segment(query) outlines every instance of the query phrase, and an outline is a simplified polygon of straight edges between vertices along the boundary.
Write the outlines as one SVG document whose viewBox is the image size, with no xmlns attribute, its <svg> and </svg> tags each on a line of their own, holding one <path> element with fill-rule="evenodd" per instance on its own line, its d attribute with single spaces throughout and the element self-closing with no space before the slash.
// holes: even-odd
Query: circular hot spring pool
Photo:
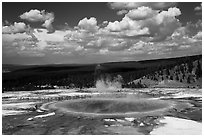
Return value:
<svg viewBox="0 0 204 137">
<path fill-rule="evenodd" d="M 125 116 L 130 115 L 132 116 L 137 115 L 154 114 L 159 114 L 164 111 L 171 108 L 173 104 L 167 101 L 158 100 L 144 99 L 135 100 L 121 99 L 108 99 L 95 98 L 91 99 L 71 100 L 68 101 L 56 102 L 48 105 L 47 107 L 50 109 L 69 114 L 96 116 Z"/>
</svg>

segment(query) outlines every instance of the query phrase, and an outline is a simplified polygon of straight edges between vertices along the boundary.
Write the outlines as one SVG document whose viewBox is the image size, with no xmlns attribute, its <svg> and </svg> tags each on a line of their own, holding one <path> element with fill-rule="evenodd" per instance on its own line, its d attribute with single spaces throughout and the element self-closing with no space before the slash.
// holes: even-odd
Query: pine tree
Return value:
<svg viewBox="0 0 204 137">
<path fill-rule="evenodd" d="M 191 60 L 188 64 L 188 70 L 191 74 L 193 67 L 193 62 Z"/>
<path fill-rule="evenodd" d="M 177 73 L 176 78 L 176 80 L 179 81 L 179 78 Z"/>
<path fill-rule="evenodd" d="M 191 83 L 190 80 L 190 76 L 188 76 L 187 81 L 187 83 L 191 84 L 189 83 Z"/>
<path fill-rule="evenodd" d="M 195 74 L 196 74 L 196 79 L 199 79 L 197 78 L 202 77 L 202 71 L 201 66 L 199 62 L 198 60 L 198 62 Z"/>
<path fill-rule="evenodd" d="M 166 69 L 166 75 L 170 75 L 169 69 Z"/>
</svg>

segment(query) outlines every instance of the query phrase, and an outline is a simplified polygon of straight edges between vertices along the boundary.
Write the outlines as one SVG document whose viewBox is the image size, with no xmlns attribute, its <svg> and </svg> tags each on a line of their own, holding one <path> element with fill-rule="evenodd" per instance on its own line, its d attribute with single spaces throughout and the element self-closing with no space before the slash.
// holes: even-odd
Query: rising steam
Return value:
<svg viewBox="0 0 204 137">
<path fill-rule="evenodd" d="M 103 66 L 99 65 L 97 65 L 95 71 L 95 80 L 96 88 L 99 92 L 112 91 L 116 91 L 122 88 L 122 83 L 123 79 L 121 75 L 117 75 L 116 77 L 112 78 L 111 77 L 111 76 L 105 73 L 105 69 L 106 70 Z"/>
</svg>

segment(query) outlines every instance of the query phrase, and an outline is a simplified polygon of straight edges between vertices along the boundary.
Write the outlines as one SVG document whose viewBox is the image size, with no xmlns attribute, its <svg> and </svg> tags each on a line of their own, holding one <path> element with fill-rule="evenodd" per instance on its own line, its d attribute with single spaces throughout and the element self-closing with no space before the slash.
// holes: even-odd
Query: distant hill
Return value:
<svg viewBox="0 0 204 137">
<path fill-rule="evenodd" d="M 185 85 L 185 87 L 201 87 L 202 83 L 201 79 L 202 75 L 202 55 L 191 56 L 174 58 L 151 60 L 138 61 L 120 62 L 114 62 L 104 63 L 100 64 L 100 73 L 106 77 L 112 79 L 114 76 L 121 75 L 123 79 L 123 87 L 141 88 L 146 87 L 163 86 L 167 87 L 169 85 L 177 87 L 175 83 L 181 83 Z M 2 65 L 3 70 L 2 79 L 2 83 L 3 91 L 18 90 L 33 90 L 45 88 L 53 88 L 57 86 L 73 87 L 77 87 L 81 88 L 86 87 L 94 87 L 96 78 L 96 66 L 99 64 L 63 64 L 57 65 L 53 64 L 49 65 L 6 65 Z"/>
<path fill-rule="evenodd" d="M 133 83 L 137 85 L 139 84 L 141 87 L 141 85 L 145 87 L 200 87 L 201 89 L 202 85 L 202 57 L 199 58 L 191 60 L 191 58 L 188 59 L 174 65 L 168 65 L 164 67 L 162 67 L 158 70 L 152 73 L 145 75 L 142 77 L 136 80 L 132 81 L 132 83 L 130 81 L 131 84 Z"/>
</svg>

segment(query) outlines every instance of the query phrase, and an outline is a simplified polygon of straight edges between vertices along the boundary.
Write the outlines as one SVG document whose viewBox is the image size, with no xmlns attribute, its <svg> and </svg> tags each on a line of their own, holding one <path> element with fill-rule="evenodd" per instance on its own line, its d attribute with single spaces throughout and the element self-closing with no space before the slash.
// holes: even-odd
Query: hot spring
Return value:
<svg viewBox="0 0 204 137">
<path fill-rule="evenodd" d="M 65 100 L 67 101 L 56 102 L 52 103 L 47 106 L 50 109 L 69 114 L 79 115 L 92 116 L 142 116 L 147 115 L 160 114 L 173 106 L 173 103 L 171 102 L 157 99 L 141 97 L 141 95 L 137 94 L 134 97 L 133 95 L 128 93 L 128 92 L 119 93 L 120 97 L 117 96 L 117 91 L 122 89 L 122 84 L 123 78 L 119 75 L 112 77 L 108 74 L 106 73 L 106 69 L 104 66 L 98 65 L 97 66 L 95 70 L 95 75 L 96 91 L 94 92 L 99 92 L 99 96 L 98 97 L 94 97 L 83 99 Z M 102 93 L 106 93 L 105 95 Z"/>
<path fill-rule="evenodd" d="M 136 100 L 120 98 L 110 99 L 112 98 L 107 99 L 101 98 L 92 98 L 90 99 L 80 99 L 65 101 L 59 102 L 49 105 L 49 108 L 52 109 L 57 110 L 57 111 L 69 114 L 79 115 L 94 116 L 138 116 L 148 114 L 158 114 L 166 110 L 171 108 L 172 106 L 170 102 L 160 100 L 142 99 Z"/>
</svg>

